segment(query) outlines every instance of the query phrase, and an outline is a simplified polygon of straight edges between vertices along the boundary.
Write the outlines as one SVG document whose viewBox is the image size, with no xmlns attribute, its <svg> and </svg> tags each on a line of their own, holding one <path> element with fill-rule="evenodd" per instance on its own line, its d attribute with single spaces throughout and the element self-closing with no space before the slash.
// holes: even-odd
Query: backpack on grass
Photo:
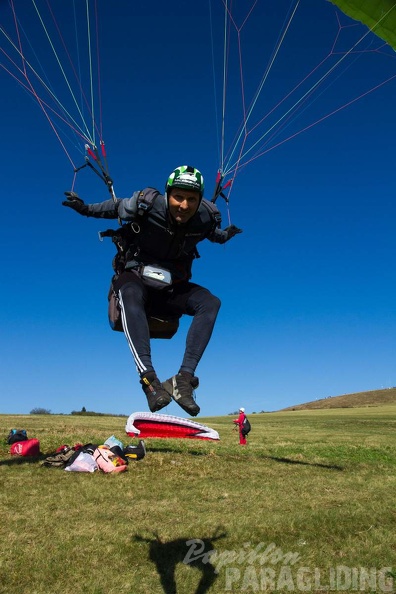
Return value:
<svg viewBox="0 0 396 594">
<path fill-rule="evenodd" d="M 15 444 L 13 443 L 25 441 L 28 439 L 26 430 L 22 429 L 11 429 L 8 435 L 7 439 L 7 443 L 10 445 Z"/>
<path fill-rule="evenodd" d="M 74 448 L 68 446 L 64 446 L 58 449 L 60 450 L 49 456 L 42 462 L 42 466 L 51 467 L 65 468 L 70 462 L 76 451 Z"/>
</svg>

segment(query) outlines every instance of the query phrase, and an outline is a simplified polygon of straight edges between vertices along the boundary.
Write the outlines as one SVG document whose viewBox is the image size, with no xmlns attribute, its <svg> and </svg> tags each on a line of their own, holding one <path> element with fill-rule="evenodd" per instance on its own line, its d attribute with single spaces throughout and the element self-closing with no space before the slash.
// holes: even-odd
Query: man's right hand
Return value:
<svg viewBox="0 0 396 594">
<path fill-rule="evenodd" d="M 66 206 L 73 209 L 77 212 L 82 215 L 88 216 L 89 210 L 88 206 L 84 202 L 75 192 L 68 191 L 64 193 L 67 199 L 66 201 L 62 202 L 62 205 Z"/>
</svg>

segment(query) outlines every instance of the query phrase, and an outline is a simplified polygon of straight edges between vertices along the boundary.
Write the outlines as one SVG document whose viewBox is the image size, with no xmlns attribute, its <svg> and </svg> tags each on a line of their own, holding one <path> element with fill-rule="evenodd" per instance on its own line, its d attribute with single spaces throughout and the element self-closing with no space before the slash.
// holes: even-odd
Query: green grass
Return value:
<svg viewBox="0 0 396 594">
<path fill-rule="evenodd" d="M 252 430 L 246 447 L 241 447 L 230 416 L 198 419 L 220 432 L 220 443 L 191 440 L 146 440 L 147 454 L 143 461 L 130 463 L 128 472 L 118 475 L 72 473 L 42 467 L 39 460 L 10 458 L 5 438 L 12 427 L 25 428 L 29 436 L 40 439 L 42 454 L 47 454 L 63 443 L 90 442 L 102 443 L 113 433 L 125 443 L 136 442 L 124 436 L 125 419 L 118 417 L 40 416 L 0 416 L 0 594 L 122 594 L 193 593 L 309 591 L 314 592 L 355 591 L 382 592 L 385 586 L 376 571 L 388 566 L 396 579 L 395 489 L 396 485 L 396 407 L 389 406 L 357 409 L 288 412 L 251 415 Z M 206 555 L 187 565 L 182 562 L 191 547 L 185 542 L 196 539 L 195 552 L 217 550 L 211 565 Z M 364 582 L 364 570 L 374 571 Z M 197 590 L 201 577 L 205 583 Z"/>
</svg>

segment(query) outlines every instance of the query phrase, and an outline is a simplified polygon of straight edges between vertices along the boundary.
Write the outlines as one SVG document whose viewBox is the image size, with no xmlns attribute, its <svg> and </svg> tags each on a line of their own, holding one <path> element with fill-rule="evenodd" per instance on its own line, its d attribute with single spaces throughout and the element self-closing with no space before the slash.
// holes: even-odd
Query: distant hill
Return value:
<svg viewBox="0 0 396 594">
<path fill-rule="evenodd" d="M 297 405 L 281 409 L 283 411 L 290 411 L 316 409 L 350 408 L 378 406 L 388 404 L 396 404 L 396 387 L 391 387 L 393 388 L 354 393 L 338 396 L 329 397 L 302 404 Z"/>
</svg>

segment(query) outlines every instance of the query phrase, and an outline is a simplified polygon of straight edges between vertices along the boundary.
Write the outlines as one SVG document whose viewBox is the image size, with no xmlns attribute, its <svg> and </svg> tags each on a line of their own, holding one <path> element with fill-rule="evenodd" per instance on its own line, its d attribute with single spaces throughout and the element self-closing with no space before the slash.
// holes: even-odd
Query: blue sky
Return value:
<svg viewBox="0 0 396 594">
<path fill-rule="evenodd" d="M 265 73 L 291 3 L 285 0 L 257 2 L 240 34 L 244 70 L 240 78 L 235 31 L 228 37 L 230 47 L 225 116 L 225 150 L 231 147 L 242 118 L 241 79 L 247 111 L 255 91 L 266 78 L 247 126 L 252 128 L 327 56 L 339 31 L 333 56 L 298 91 L 246 139 L 245 151 L 269 129 L 278 134 L 271 143 L 280 145 L 238 169 L 230 196 L 230 218 L 245 231 L 223 247 L 205 242 L 200 247 L 201 258 L 194 263 L 194 281 L 204 285 L 221 298 L 222 306 L 212 339 L 197 371 L 201 383 L 196 396 L 203 416 L 223 415 L 245 406 L 247 412 L 271 411 L 318 398 L 396 385 L 395 358 L 396 317 L 394 299 L 396 285 L 394 228 L 396 211 L 394 171 L 396 122 L 394 111 L 396 80 L 384 81 L 396 75 L 396 55 L 363 27 L 356 25 L 324 0 L 302 0 L 268 77 Z M 148 408 L 123 334 L 111 332 L 107 319 L 107 293 L 111 275 L 112 243 L 99 241 L 97 233 L 112 224 L 82 217 L 61 206 L 63 194 L 73 183 L 73 167 L 36 101 L 2 68 L 0 103 L 2 118 L 2 226 L 0 248 L 2 283 L 0 315 L 0 388 L 2 413 L 25 414 L 37 406 L 62 414 L 83 408 L 122 415 Z M 122 198 L 147 185 L 162 189 L 169 173 L 180 164 L 192 164 L 204 172 L 207 194 L 210 199 L 221 157 L 223 58 L 223 3 L 219 0 L 197 3 L 152 0 L 110 3 L 98 0 L 103 135 L 116 194 Z M 15 5 L 31 47 L 23 39 L 26 55 L 40 65 L 64 104 L 74 109 L 37 22 L 17 1 Z M 165 379 L 178 371 L 190 318 L 186 318 L 172 341 L 152 341 L 153 358 L 159 377 Z M 52 2 L 73 62 L 89 92 L 84 60 L 76 61 L 73 18 L 65 14 L 73 3 Z M 87 203 L 108 199 L 107 187 L 87 168 L 77 175 L 75 189 Z M 69 134 L 62 137 L 75 166 L 84 164 L 83 143 Z M 235 3 L 232 16 L 241 24 L 254 2 Z M 2 3 L 0 22 L 5 30 L 12 31 L 9 5 Z M 181 409 L 172 403 L 164 412 L 183 416 Z M 219 201 L 225 227 L 229 216 L 224 203 Z M 356 98 L 379 85 L 383 86 L 354 102 Z M 11 51 L 3 35 L 0 47 Z M 259 153 L 260 142 L 247 155 Z M 1 53 L 0 64 L 7 65 L 7 58 Z M 77 29 L 84 29 L 77 15 Z"/>
</svg>

